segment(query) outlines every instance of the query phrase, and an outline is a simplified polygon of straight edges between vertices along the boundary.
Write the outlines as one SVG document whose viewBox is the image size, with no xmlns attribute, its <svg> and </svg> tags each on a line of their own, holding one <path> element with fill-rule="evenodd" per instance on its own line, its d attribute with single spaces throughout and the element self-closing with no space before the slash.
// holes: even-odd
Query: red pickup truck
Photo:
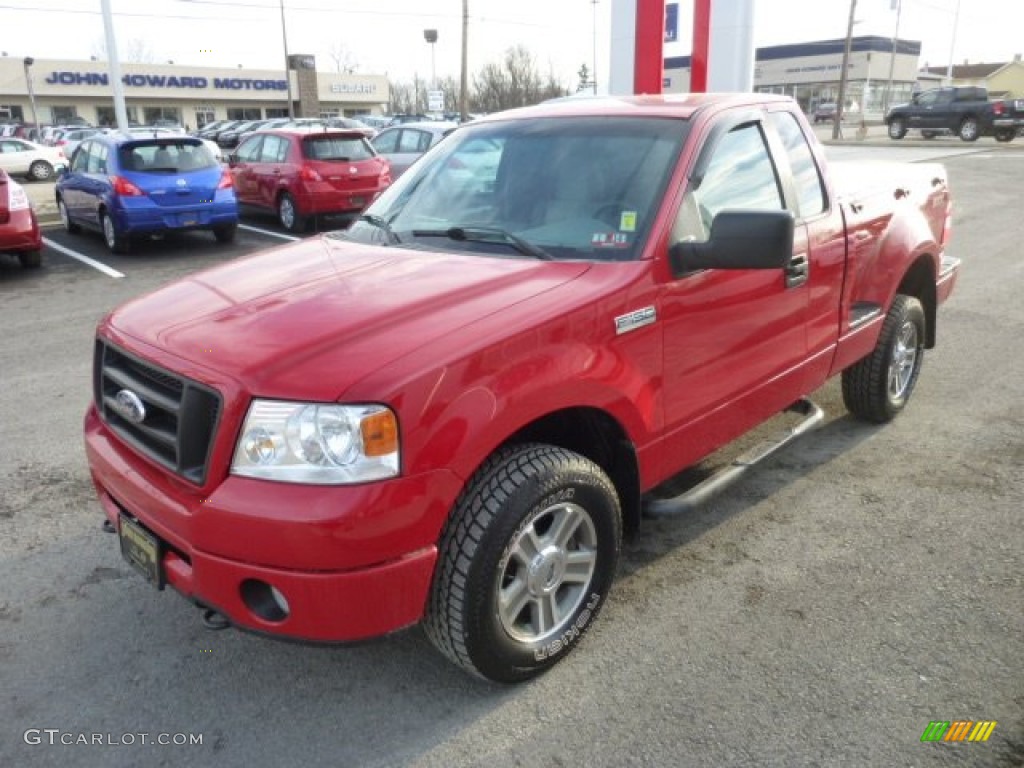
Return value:
<svg viewBox="0 0 1024 768">
<path fill-rule="evenodd" d="M 649 515 L 680 513 L 726 485 L 746 467 L 822 419 L 806 396 L 840 373 L 845 404 L 854 415 L 877 424 L 894 418 L 911 397 L 926 348 L 936 345 L 936 310 L 952 291 L 959 264 L 943 252 L 950 233 L 951 201 L 944 169 L 938 165 L 879 165 L 830 174 L 821 148 L 793 100 L 761 94 L 573 100 L 494 115 L 458 129 L 392 185 L 347 231 L 290 244 L 188 277 L 120 307 L 100 323 L 95 343 L 94 398 L 85 418 L 85 445 L 109 531 L 118 533 L 122 554 L 157 587 L 169 585 L 203 608 L 208 623 L 308 641 L 354 641 L 422 623 L 431 641 L 456 664 L 494 681 L 521 681 L 549 668 L 575 647 L 609 597 L 623 536 Z M 787 408 L 798 411 L 799 425 L 675 499 L 651 493 L 679 472 Z"/>
</svg>

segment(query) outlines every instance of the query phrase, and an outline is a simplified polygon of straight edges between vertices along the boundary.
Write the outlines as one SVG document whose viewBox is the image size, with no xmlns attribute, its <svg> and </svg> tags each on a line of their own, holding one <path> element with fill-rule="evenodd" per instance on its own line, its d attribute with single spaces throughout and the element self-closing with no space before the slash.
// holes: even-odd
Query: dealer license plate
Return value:
<svg viewBox="0 0 1024 768">
<path fill-rule="evenodd" d="M 159 540 L 151 533 L 138 523 L 125 515 L 121 515 L 119 536 L 122 555 L 126 561 L 130 564 L 148 581 L 159 589 L 163 589 L 163 577 L 160 561 L 161 548 Z"/>
</svg>

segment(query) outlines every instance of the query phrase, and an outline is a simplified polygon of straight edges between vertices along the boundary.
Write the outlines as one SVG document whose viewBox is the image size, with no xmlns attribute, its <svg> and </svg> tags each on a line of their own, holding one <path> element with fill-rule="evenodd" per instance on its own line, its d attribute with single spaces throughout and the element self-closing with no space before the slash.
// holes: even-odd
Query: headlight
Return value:
<svg viewBox="0 0 1024 768">
<path fill-rule="evenodd" d="M 378 405 L 335 405 L 263 400 L 254 400 L 250 407 L 235 449 L 231 472 L 236 475 L 298 483 L 321 484 L 345 484 L 365 482 L 396 476 L 399 470 L 399 446 L 397 420 L 391 409 Z"/>
</svg>

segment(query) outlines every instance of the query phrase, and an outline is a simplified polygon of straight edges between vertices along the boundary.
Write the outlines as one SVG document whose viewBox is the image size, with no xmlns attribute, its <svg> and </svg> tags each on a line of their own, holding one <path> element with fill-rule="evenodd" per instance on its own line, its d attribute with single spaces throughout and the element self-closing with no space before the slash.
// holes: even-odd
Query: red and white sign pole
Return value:
<svg viewBox="0 0 1024 768">
<path fill-rule="evenodd" d="M 753 38 L 754 0 L 693 0 L 693 39 L 690 92 L 721 91 L 751 91 L 753 84 L 754 54 Z M 612 0 L 610 67 L 610 94 L 661 94 L 663 80 L 665 0 Z"/>
</svg>

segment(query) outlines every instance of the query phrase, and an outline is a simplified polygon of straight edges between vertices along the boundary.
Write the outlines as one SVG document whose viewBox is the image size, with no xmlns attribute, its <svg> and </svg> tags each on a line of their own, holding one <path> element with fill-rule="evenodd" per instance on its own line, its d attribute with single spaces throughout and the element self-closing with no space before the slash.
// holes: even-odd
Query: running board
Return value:
<svg viewBox="0 0 1024 768">
<path fill-rule="evenodd" d="M 675 497 L 648 501 L 644 508 L 645 516 L 654 518 L 667 517 L 690 512 L 733 484 L 749 469 L 797 438 L 821 426 L 824 420 L 824 411 L 805 397 L 784 410 L 805 416 L 796 426 L 788 428 L 773 440 L 769 439 L 749 449 L 717 472 L 687 491 Z"/>
</svg>

